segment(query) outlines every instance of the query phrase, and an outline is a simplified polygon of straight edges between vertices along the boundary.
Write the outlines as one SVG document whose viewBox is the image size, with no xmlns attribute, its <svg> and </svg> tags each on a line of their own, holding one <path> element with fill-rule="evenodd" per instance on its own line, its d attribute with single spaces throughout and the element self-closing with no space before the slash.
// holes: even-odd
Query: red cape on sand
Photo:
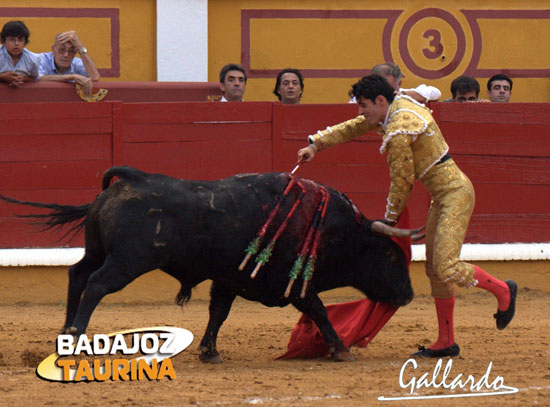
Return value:
<svg viewBox="0 0 550 407">
<path fill-rule="evenodd" d="M 329 319 L 338 335 L 347 347 L 355 346 L 364 347 L 370 342 L 398 309 L 385 303 L 374 302 L 366 298 L 365 299 L 346 303 L 334 304 L 326 306 Z M 275 359 L 310 358 L 314 358 L 328 355 L 329 349 L 317 326 L 310 318 L 303 314 L 292 332 L 287 352 Z M 393 238 L 401 247 L 405 254 L 408 266 L 410 264 L 411 254 L 411 238 Z M 410 228 L 410 219 L 408 210 L 406 207 L 401 215 L 397 226 L 403 228 Z"/>
</svg>

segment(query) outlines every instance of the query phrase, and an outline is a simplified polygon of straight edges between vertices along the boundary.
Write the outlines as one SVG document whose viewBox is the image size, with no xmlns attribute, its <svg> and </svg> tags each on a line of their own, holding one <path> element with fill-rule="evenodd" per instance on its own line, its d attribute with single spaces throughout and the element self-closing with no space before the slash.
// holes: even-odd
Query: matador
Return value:
<svg viewBox="0 0 550 407">
<path fill-rule="evenodd" d="M 460 349 L 454 338 L 453 320 L 455 299 L 454 286 L 477 287 L 490 291 L 498 300 L 498 309 L 494 316 L 498 330 L 504 329 L 514 317 L 517 285 L 513 280 L 502 281 L 493 277 L 478 266 L 459 260 L 460 253 L 474 205 L 475 195 L 471 181 L 461 170 L 449 154 L 449 148 L 429 109 L 406 95 L 396 94 L 385 78 L 378 75 L 368 75 L 352 86 L 351 94 L 356 98 L 359 109 L 358 117 L 317 132 L 309 137 L 310 144 L 298 151 L 298 159 L 311 160 L 317 152 L 350 140 L 371 130 L 378 129 L 382 136 L 380 154 L 387 154 L 390 176 L 390 186 L 386 204 L 385 221 L 390 224 L 395 224 L 406 204 L 415 180 L 419 180 L 426 188 L 431 198 L 426 225 L 426 272 L 431 284 L 431 293 L 434 298 L 439 329 L 437 341 L 427 348 L 421 346 L 413 356 L 426 357 L 459 356 Z"/>
</svg>

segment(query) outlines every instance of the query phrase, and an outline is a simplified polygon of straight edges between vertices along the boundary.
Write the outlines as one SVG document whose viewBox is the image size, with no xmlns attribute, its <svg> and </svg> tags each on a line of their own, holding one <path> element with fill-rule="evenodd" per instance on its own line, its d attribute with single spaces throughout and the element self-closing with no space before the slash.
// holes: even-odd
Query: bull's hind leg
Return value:
<svg viewBox="0 0 550 407">
<path fill-rule="evenodd" d="M 123 263 L 114 259 L 112 256 L 107 256 L 106 260 L 100 268 L 93 272 L 88 280 L 69 333 L 76 335 L 83 334 L 86 330 L 91 316 L 94 310 L 101 300 L 105 295 L 119 291 L 136 278 L 155 267 L 144 268 L 144 263 L 133 257 L 133 263 Z"/>
<path fill-rule="evenodd" d="M 87 255 L 85 257 L 69 268 L 68 277 L 69 277 L 68 288 L 67 301 L 66 318 L 62 332 L 69 333 L 69 328 L 72 326 L 81 298 L 83 292 L 90 275 L 102 265 L 104 259 L 96 260 Z"/>
<path fill-rule="evenodd" d="M 236 295 L 218 283 L 213 282 L 211 289 L 211 296 L 209 308 L 209 321 L 204 335 L 199 347 L 201 353 L 199 359 L 206 363 L 220 363 L 223 361 L 218 352 L 216 346 L 217 336 L 220 328 L 230 312 L 231 307 Z"/>
<path fill-rule="evenodd" d="M 304 299 L 298 298 L 292 300 L 292 304 L 300 311 L 304 313 L 314 321 L 319 329 L 329 348 L 329 352 L 332 358 L 336 361 L 353 361 L 354 359 L 348 348 L 344 344 L 339 337 L 328 318 L 328 313 L 321 300 L 315 292 L 310 288 L 307 293 L 306 297 Z"/>
</svg>

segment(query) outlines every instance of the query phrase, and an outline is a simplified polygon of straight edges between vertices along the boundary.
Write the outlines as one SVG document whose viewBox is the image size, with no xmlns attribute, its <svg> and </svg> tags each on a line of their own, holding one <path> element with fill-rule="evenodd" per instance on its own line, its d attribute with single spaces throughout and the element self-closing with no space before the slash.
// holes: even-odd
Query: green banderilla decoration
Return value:
<svg viewBox="0 0 550 407">
<path fill-rule="evenodd" d="M 297 278 L 301 272 L 305 260 L 305 256 L 298 256 L 298 257 L 293 266 L 288 276 L 292 279 L 297 279 Z"/>
<path fill-rule="evenodd" d="M 312 276 L 313 276 L 316 259 L 316 257 L 314 256 L 310 256 L 310 257 L 303 272 L 303 279 L 307 281 L 311 280 Z"/>
<path fill-rule="evenodd" d="M 261 237 L 258 236 L 253 240 L 250 242 L 246 250 L 245 251 L 246 255 L 243 261 L 239 267 L 239 270 L 243 270 L 246 264 L 250 258 L 252 256 L 258 252 L 260 243 L 261 243 Z"/>
<path fill-rule="evenodd" d="M 263 250 L 256 258 L 256 262 L 257 264 L 254 270 L 251 275 L 251 278 L 254 278 L 262 266 L 263 265 L 268 262 L 272 254 L 272 251 L 274 246 L 274 242 L 273 241 Z"/>
<path fill-rule="evenodd" d="M 301 255 L 299 255 L 294 264 L 289 274 L 290 279 L 286 290 L 284 295 L 286 299 L 289 295 L 293 285 L 296 279 L 297 279 L 301 272 L 305 260 L 305 256 Z"/>
<path fill-rule="evenodd" d="M 311 279 L 313 275 L 314 271 L 314 267 L 316 260 L 316 256 L 310 256 L 305 268 L 303 272 L 303 281 L 302 290 L 300 296 L 300 297 L 304 299 L 307 288 L 308 283 Z"/>
</svg>

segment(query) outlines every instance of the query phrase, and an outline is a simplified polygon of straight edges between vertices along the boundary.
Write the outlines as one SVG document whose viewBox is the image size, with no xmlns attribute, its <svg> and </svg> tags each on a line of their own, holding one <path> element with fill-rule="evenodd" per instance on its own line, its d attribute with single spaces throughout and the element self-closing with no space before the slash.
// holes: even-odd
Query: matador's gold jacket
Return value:
<svg viewBox="0 0 550 407">
<path fill-rule="evenodd" d="M 394 221 L 398 219 L 406 204 L 415 179 L 422 181 L 423 176 L 448 153 L 448 147 L 429 109 L 407 96 L 396 96 L 389 108 L 384 123 L 379 124 L 383 133 L 382 143 L 380 149 L 380 154 L 389 153 L 387 158 L 389 166 L 391 183 L 386 206 L 385 218 Z M 309 137 L 310 143 L 314 143 L 318 151 L 352 139 L 374 129 L 366 123 L 363 115 L 358 117 L 320 131 Z"/>
</svg>

